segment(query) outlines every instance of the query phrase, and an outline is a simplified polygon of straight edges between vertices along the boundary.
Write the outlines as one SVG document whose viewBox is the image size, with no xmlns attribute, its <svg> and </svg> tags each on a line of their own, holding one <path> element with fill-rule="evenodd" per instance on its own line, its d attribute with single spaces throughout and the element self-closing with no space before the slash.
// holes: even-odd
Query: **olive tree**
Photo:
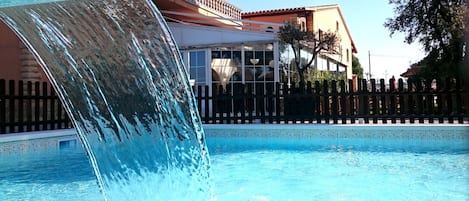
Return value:
<svg viewBox="0 0 469 201">
<path fill-rule="evenodd" d="M 305 73 L 312 65 L 314 60 L 317 58 L 318 54 L 324 53 L 329 54 L 338 54 L 338 44 L 340 40 L 336 34 L 332 32 L 326 32 L 320 31 L 314 32 L 302 30 L 295 24 L 288 22 L 281 27 L 280 26 L 279 35 L 279 39 L 284 43 L 288 44 L 291 48 L 293 52 L 294 56 L 294 63 L 301 83 L 305 83 Z M 308 60 L 304 61 L 301 54 L 305 51 L 312 56 Z"/>
</svg>

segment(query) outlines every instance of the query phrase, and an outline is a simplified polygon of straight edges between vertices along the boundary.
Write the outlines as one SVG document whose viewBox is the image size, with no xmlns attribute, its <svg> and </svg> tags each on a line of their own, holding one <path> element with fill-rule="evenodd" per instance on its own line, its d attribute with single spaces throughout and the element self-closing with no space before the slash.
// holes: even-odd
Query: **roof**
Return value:
<svg viewBox="0 0 469 201">
<path fill-rule="evenodd" d="M 339 7 L 338 4 L 333 4 L 331 5 L 311 6 L 302 7 L 290 8 L 286 8 L 267 10 L 255 11 L 242 13 L 242 17 L 265 16 L 266 15 L 274 15 L 283 14 L 296 13 L 304 11 L 315 11 L 327 9 L 335 8 Z"/>
<path fill-rule="evenodd" d="M 324 10 L 337 9 L 341 19 L 344 23 L 344 24 L 347 34 L 351 40 L 352 46 L 352 51 L 357 54 L 357 49 L 352 37 L 349 29 L 344 18 L 341 10 L 339 5 L 337 4 L 332 4 L 330 5 L 310 6 L 291 8 L 286 8 L 267 10 L 255 11 L 242 13 L 242 18 L 245 18 L 261 16 L 270 16 L 288 14 L 304 12 L 313 12 L 320 11 Z"/>
<path fill-rule="evenodd" d="M 424 66 L 412 65 L 411 67 L 407 69 L 407 71 L 399 75 L 402 77 L 404 77 L 408 78 L 413 76 L 420 72 Z"/>
</svg>

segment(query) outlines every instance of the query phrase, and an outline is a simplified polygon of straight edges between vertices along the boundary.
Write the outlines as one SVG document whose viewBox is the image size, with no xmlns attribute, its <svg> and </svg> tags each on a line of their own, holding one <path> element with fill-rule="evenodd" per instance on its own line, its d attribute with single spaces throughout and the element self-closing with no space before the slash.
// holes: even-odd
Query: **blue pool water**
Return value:
<svg viewBox="0 0 469 201">
<path fill-rule="evenodd" d="M 210 154 L 213 190 L 213 200 L 224 201 L 256 201 L 351 200 L 404 200 L 465 201 L 469 200 L 469 141 L 468 127 L 459 126 L 447 127 L 434 126 L 428 127 L 372 126 L 368 127 L 348 126 L 312 126 L 252 125 L 248 126 L 235 125 L 231 126 L 206 126 L 206 139 Z M 89 200 L 102 200 L 91 168 L 83 151 L 66 145 L 62 150 L 55 149 L 39 153 L 0 154 L 0 197 L 4 200 L 83 200 L 84 195 Z"/>
</svg>

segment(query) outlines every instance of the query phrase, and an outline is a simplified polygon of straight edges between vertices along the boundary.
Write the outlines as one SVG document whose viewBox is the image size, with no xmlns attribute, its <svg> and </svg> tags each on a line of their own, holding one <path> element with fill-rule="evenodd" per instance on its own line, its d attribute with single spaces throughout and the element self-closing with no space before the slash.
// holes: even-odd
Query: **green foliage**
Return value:
<svg viewBox="0 0 469 201">
<path fill-rule="evenodd" d="M 294 62 L 299 78 L 299 82 L 305 82 L 305 72 L 309 69 L 319 53 L 324 52 L 331 54 L 337 54 L 338 43 L 340 40 L 338 36 L 334 33 L 330 32 L 318 32 L 316 33 L 302 30 L 297 26 L 289 22 L 280 27 L 279 33 L 279 37 L 282 43 L 290 45 L 291 48 L 295 57 Z M 301 54 L 302 50 L 305 50 L 311 54 L 311 58 L 307 61 L 302 61 L 302 57 Z"/>
<path fill-rule="evenodd" d="M 362 79 L 363 77 L 363 69 L 359 60 L 355 55 L 352 55 L 352 73 L 357 75 L 358 77 L 358 78 Z"/>
<path fill-rule="evenodd" d="M 314 83 L 316 81 L 320 81 L 321 84 L 324 80 L 345 80 L 346 76 L 345 72 L 341 73 L 334 72 L 328 71 L 323 71 L 311 68 L 305 71 L 304 80 L 303 80 L 305 83 L 309 81 L 310 82 Z M 301 81 L 299 77 L 298 72 L 293 72 L 291 75 L 291 81 L 295 83 L 300 83 Z M 292 68 L 296 68 L 294 60 L 293 62 L 292 60 L 290 64 Z M 305 58 L 301 58 L 302 63 L 303 62 L 307 61 L 306 60 Z"/>
<path fill-rule="evenodd" d="M 324 80 L 345 80 L 346 75 L 344 74 L 346 73 L 339 73 L 327 71 L 313 70 L 309 70 L 307 74 L 307 81 L 309 81 L 313 83 L 318 80 L 321 84 Z"/>
<path fill-rule="evenodd" d="M 406 33 L 405 42 L 410 43 L 417 41 L 422 45 L 427 54 L 424 60 L 425 68 L 419 76 L 423 77 L 432 76 L 442 76 L 459 77 L 461 73 L 463 58 L 466 52 L 465 45 L 465 27 L 464 17 L 467 9 L 463 0 L 390 0 L 389 3 L 395 5 L 394 9 L 396 16 L 391 19 L 387 19 L 384 26 L 388 28 L 392 35 L 396 32 L 402 32 Z"/>
</svg>

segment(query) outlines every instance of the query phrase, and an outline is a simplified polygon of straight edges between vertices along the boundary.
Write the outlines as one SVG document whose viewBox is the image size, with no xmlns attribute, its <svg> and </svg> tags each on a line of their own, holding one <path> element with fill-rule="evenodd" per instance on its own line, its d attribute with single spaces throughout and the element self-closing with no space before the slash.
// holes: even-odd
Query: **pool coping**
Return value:
<svg viewBox="0 0 469 201">
<path fill-rule="evenodd" d="M 422 125 L 418 124 L 414 125 L 400 124 L 369 124 L 371 125 L 363 124 L 352 125 L 346 124 L 342 125 L 330 124 L 204 124 L 203 127 L 205 129 L 259 129 L 267 127 L 280 128 L 287 126 L 299 129 L 304 128 L 309 128 L 313 127 L 320 128 L 347 127 L 403 127 L 401 126 L 410 127 L 464 127 L 469 130 L 469 124 L 450 124 Z M 40 139 L 47 138 L 55 138 L 59 137 L 72 136 L 78 138 L 76 131 L 73 127 L 72 129 L 65 129 L 53 130 L 39 131 L 5 134 L 0 135 L 0 143 L 12 142 L 30 140 Z"/>
<path fill-rule="evenodd" d="M 42 131 L 24 132 L 20 133 L 4 134 L 0 135 L 0 143 L 12 142 L 30 140 L 40 139 L 47 138 L 52 138 L 70 136 L 76 136 L 76 130 L 74 129 L 60 129 L 58 130 L 50 130 Z"/>
</svg>

